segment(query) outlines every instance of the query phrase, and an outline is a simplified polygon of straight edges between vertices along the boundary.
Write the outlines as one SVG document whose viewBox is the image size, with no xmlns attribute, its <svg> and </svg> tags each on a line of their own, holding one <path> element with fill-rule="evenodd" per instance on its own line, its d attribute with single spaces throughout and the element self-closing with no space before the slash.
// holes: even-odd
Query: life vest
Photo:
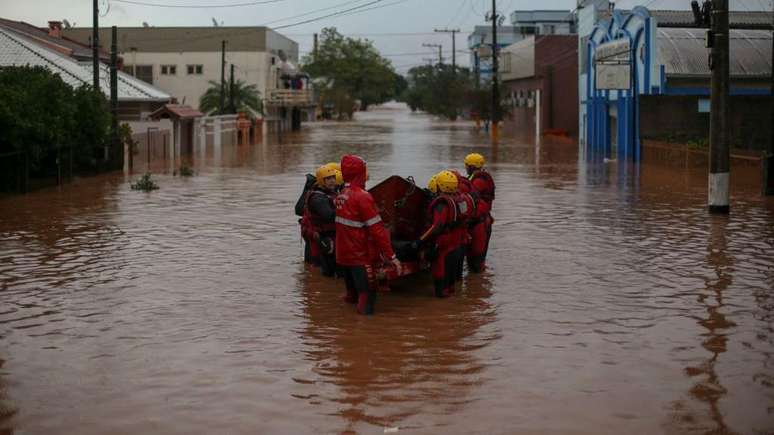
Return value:
<svg viewBox="0 0 774 435">
<path fill-rule="evenodd" d="M 455 195 L 454 202 L 455 200 L 458 217 L 458 225 L 466 224 L 476 217 L 476 202 L 471 193 L 462 193 L 462 192 Z"/>
<path fill-rule="evenodd" d="M 304 215 L 302 219 L 302 233 L 305 225 L 307 226 L 307 230 L 311 235 L 323 233 L 334 233 L 336 230 L 335 221 L 327 222 L 323 221 L 320 217 L 314 214 L 309 207 L 309 203 L 313 195 L 322 195 L 326 196 L 333 206 L 336 196 L 334 193 L 329 193 L 314 189 L 308 192 L 305 200 Z"/>
<path fill-rule="evenodd" d="M 491 204 L 495 198 L 495 184 L 491 175 L 487 171 L 481 170 L 476 170 L 470 177 L 470 181 L 471 183 L 478 179 L 483 179 L 486 185 L 486 189 L 478 190 L 478 194 L 482 200 L 486 201 Z"/>
<path fill-rule="evenodd" d="M 434 210 L 437 205 L 444 203 L 450 212 L 447 215 L 447 220 L 443 223 L 445 231 L 455 226 L 460 221 L 459 217 L 457 205 L 452 197 L 448 195 L 441 194 L 434 198 L 431 202 L 428 208 L 428 212 L 429 216 L 433 216 Z"/>
</svg>

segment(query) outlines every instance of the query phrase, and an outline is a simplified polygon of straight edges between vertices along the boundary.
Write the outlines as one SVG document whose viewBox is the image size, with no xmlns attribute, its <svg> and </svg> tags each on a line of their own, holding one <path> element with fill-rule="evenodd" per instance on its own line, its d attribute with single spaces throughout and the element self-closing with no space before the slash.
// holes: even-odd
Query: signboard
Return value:
<svg viewBox="0 0 774 435">
<path fill-rule="evenodd" d="M 594 56 L 596 75 L 596 89 L 629 89 L 631 86 L 631 57 L 630 44 L 628 39 L 621 39 L 600 45 L 595 51 Z"/>
</svg>

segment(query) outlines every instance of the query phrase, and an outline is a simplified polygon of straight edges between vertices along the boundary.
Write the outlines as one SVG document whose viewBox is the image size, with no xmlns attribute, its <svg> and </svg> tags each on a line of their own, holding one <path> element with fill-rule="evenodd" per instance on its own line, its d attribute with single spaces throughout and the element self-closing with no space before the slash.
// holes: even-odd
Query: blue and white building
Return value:
<svg viewBox="0 0 774 435">
<path fill-rule="evenodd" d="M 645 111 L 665 111 L 677 106 L 673 104 L 678 98 L 669 97 L 693 98 L 691 114 L 682 104 L 682 110 L 671 114 L 672 118 L 684 116 L 695 118 L 695 113 L 709 111 L 710 80 L 709 51 L 705 43 L 706 29 L 693 27 L 693 17 L 691 11 L 651 11 L 640 6 L 628 11 L 606 10 L 603 2 L 589 2 L 588 8 L 579 11 L 580 55 L 579 63 L 580 137 L 587 153 L 612 159 L 640 161 L 642 149 L 641 120 L 664 115 Z M 766 96 L 770 95 L 771 53 L 771 32 L 767 30 L 732 30 L 730 35 L 731 59 L 732 96 Z M 766 13 L 731 13 L 731 23 L 753 27 L 760 25 L 762 29 L 771 23 L 771 15 Z"/>
</svg>

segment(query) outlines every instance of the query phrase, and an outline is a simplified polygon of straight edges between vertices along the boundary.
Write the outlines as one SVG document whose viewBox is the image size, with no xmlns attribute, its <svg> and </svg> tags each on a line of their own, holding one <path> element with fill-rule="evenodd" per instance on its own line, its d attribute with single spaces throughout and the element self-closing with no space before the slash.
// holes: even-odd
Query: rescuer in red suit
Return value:
<svg viewBox="0 0 774 435">
<path fill-rule="evenodd" d="M 472 185 L 478 196 L 476 217 L 470 228 L 471 244 L 467 254 L 468 269 L 475 273 L 483 272 L 486 267 L 486 260 L 493 221 L 491 214 L 492 204 L 495 198 L 495 186 L 492 176 L 484 169 L 485 159 L 481 154 L 473 153 L 466 156 L 464 163 Z"/>
<path fill-rule="evenodd" d="M 431 260 L 431 272 L 434 282 L 435 296 L 441 298 L 450 296 L 454 291 L 454 285 L 458 274 L 459 256 L 463 252 L 459 250 L 460 244 L 459 232 L 455 230 L 458 222 L 457 206 L 454 198 L 458 184 L 457 177 L 449 171 L 442 171 L 431 178 L 428 184 L 428 190 L 435 195 L 428 208 L 428 213 L 431 218 L 431 225 L 420 238 L 417 245 L 430 245 L 429 249 Z"/>
<path fill-rule="evenodd" d="M 336 273 L 335 244 L 335 206 L 334 201 L 337 195 L 337 168 L 330 163 L 319 168 L 316 173 L 316 186 L 308 192 L 304 208 L 303 219 L 309 229 L 309 236 L 315 248 L 314 254 L 317 256 L 323 276 L 333 277 Z"/>
<path fill-rule="evenodd" d="M 393 250 L 388 232 L 385 228 L 373 197 L 365 189 L 365 183 L 368 177 L 366 163 L 361 157 L 346 154 L 341 161 L 341 170 L 345 184 L 342 190 L 336 199 L 336 259 L 344 274 L 347 292 L 345 299 L 348 303 L 357 303 L 357 310 L 359 314 L 369 315 L 374 313 L 377 286 L 375 268 L 386 260 L 391 262 L 400 274 L 401 264 Z"/>
<path fill-rule="evenodd" d="M 458 260 L 456 275 L 456 280 L 461 281 L 463 274 L 463 268 L 465 257 L 465 253 L 470 249 L 471 238 L 469 228 L 476 218 L 476 201 L 477 195 L 470 180 L 455 170 L 450 171 L 457 177 L 458 183 L 457 193 L 453 196 L 457 206 L 458 221 L 455 225 L 454 230 L 459 243 L 458 252 L 455 256 Z"/>
</svg>

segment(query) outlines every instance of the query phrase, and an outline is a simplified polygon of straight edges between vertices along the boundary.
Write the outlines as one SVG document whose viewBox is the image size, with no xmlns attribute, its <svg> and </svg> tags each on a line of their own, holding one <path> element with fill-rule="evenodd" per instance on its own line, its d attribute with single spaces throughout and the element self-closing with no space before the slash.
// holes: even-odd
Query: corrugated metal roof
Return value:
<svg viewBox="0 0 774 435">
<path fill-rule="evenodd" d="M 689 28 L 658 28 L 658 57 L 659 63 L 664 65 L 666 74 L 673 76 L 711 76 L 708 61 L 709 49 L 705 47 L 705 29 Z M 771 51 L 772 43 L 771 33 L 763 30 L 731 30 L 730 47 L 730 68 L 731 76 L 738 77 L 769 77 L 771 72 L 772 55 Z"/>
<path fill-rule="evenodd" d="M 762 29 L 770 29 L 772 24 L 772 13 L 761 11 L 731 11 L 729 14 L 729 23 L 731 27 L 738 26 L 750 26 L 759 27 Z M 650 10 L 650 15 L 656 19 L 659 25 L 680 26 L 692 26 L 694 22 L 693 12 L 689 10 Z"/>
<path fill-rule="evenodd" d="M 0 27 L 0 67 L 7 66 L 43 66 L 55 73 L 59 74 L 66 83 L 74 87 L 92 83 L 92 64 L 79 63 L 68 57 L 43 47 L 28 39 L 16 33 Z M 118 95 L 119 101 L 168 101 L 172 98 L 164 92 L 140 80 L 118 71 Z M 100 63 L 100 88 L 105 95 L 109 97 L 109 66 Z"/>
</svg>

